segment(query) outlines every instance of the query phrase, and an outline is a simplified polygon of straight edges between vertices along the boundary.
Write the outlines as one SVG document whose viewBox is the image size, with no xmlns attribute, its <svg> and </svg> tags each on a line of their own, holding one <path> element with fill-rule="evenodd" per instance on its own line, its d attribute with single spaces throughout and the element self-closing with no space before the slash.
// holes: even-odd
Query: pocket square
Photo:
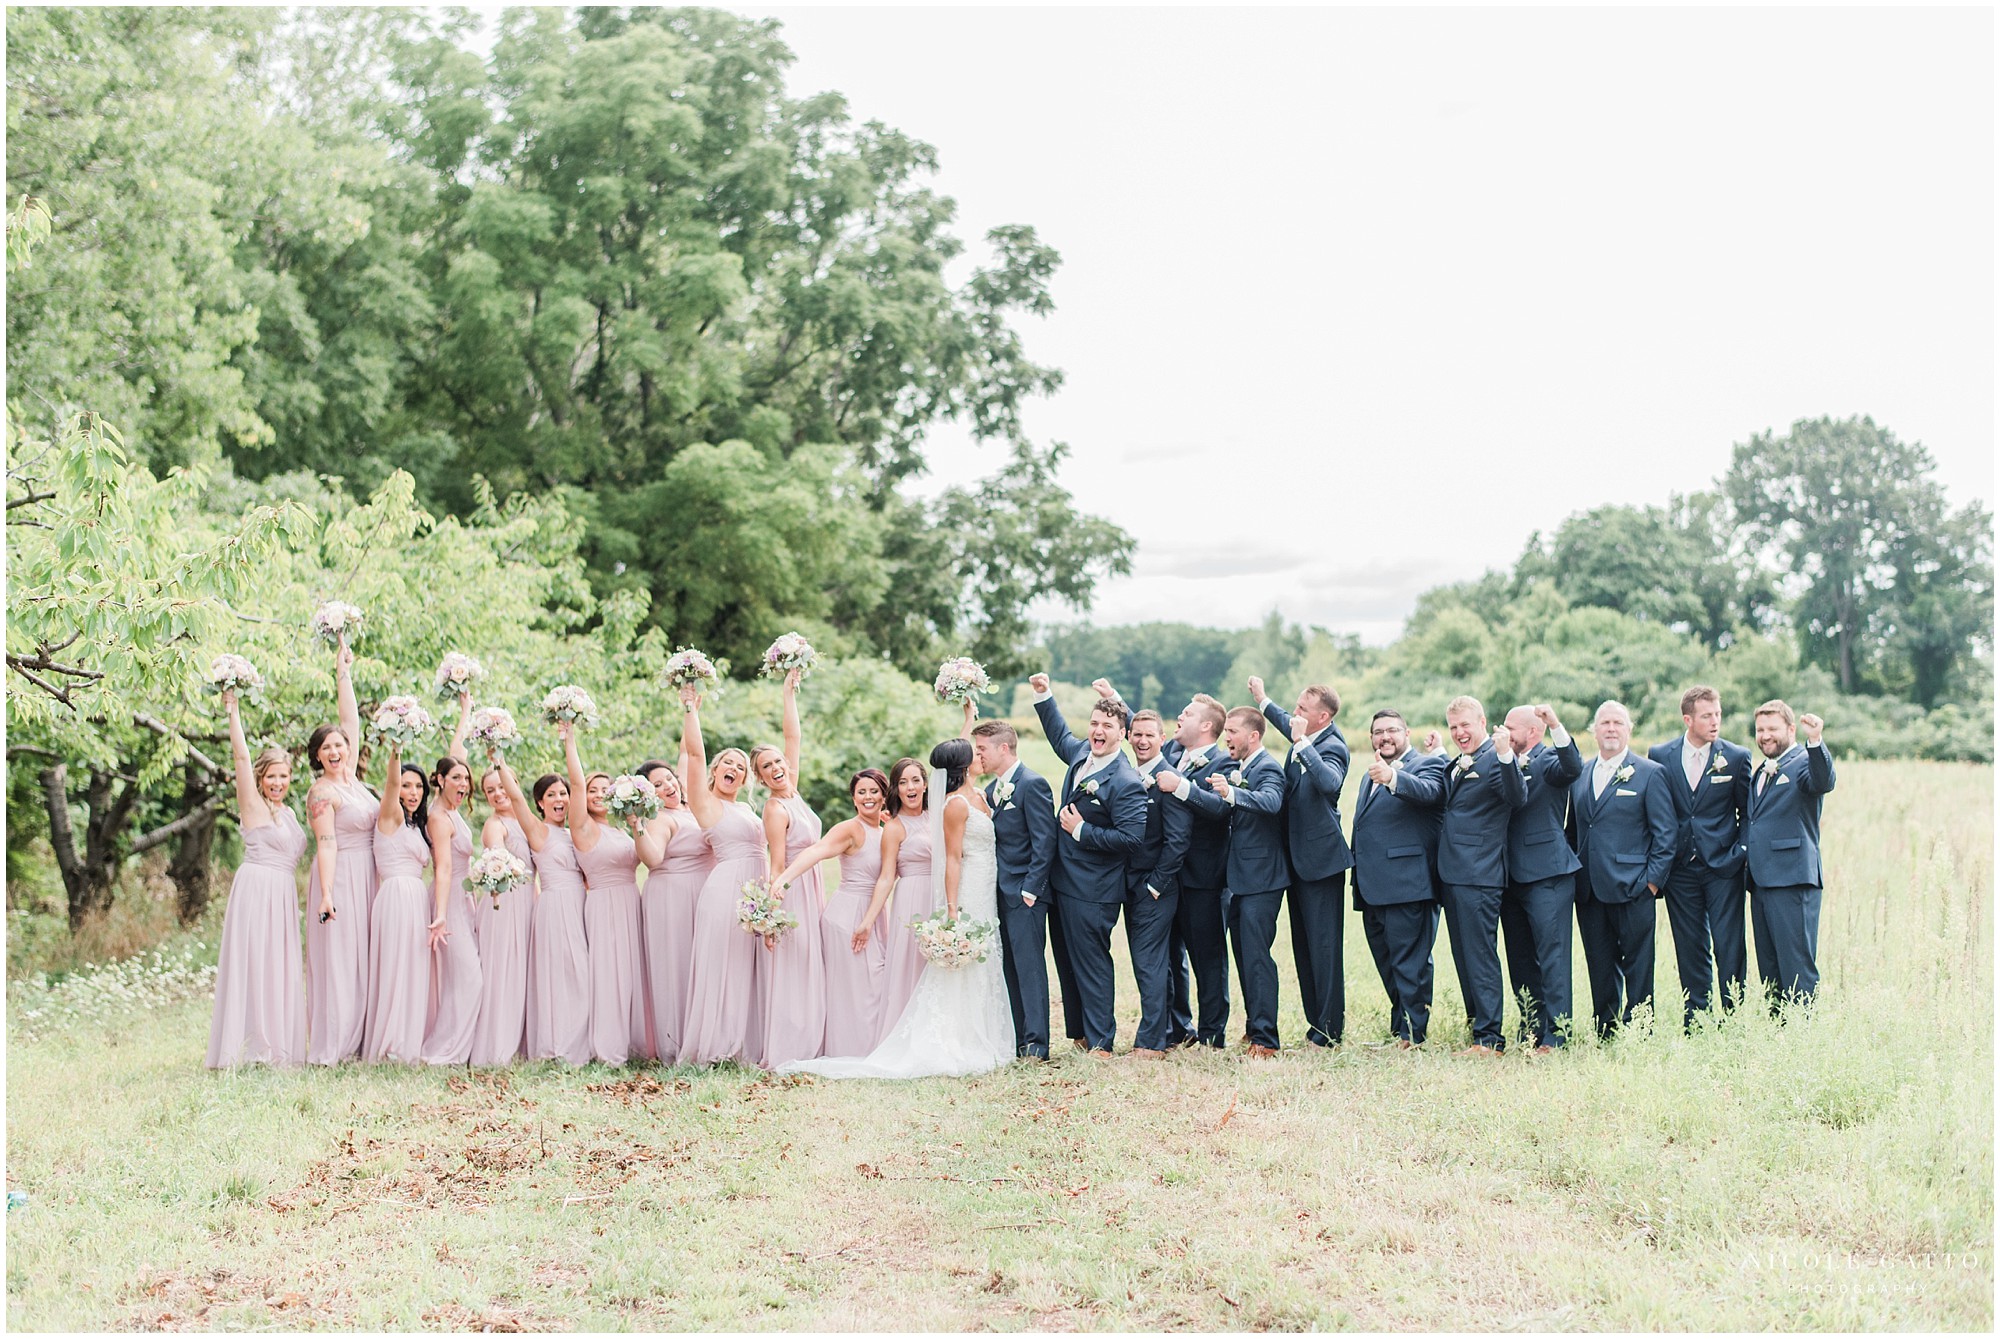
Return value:
<svg viewBox="0 0 2000 1339">
<path fill-rule="evenodd" d="M 1478 778 L 1480 774 L 1475 770 L 1467 770 L 1464 774 L 1464 779 L 1473 779 Z"/>
<path fill-rule="evenodd" d="M 1635 790 L 1620 787 L 1616 789 L 1615 793 L 1617 796 L 1632 797 L 1636 797 L 1637 793 Z"/>
<path fill-rule="evenodd" d="M 1733 781 L 1733 777 L 1725 775 L 1716 775 L 1709 778 L 1710 785 L 1721 784 L 1729 784 Z"/>
<path fill-rule="evenodd" d="M 1780 773 L 1777 777 L 1774 784 L 1778 785 L 1791 784 L 1791 779 L 1788 775 Z"/>
<path fill-rule="evenodd" d="M 1015 810 L 1017 807 L 1012 801 L 1008 801 L 1002 806 L 1003 810 Z"/>
</svg>

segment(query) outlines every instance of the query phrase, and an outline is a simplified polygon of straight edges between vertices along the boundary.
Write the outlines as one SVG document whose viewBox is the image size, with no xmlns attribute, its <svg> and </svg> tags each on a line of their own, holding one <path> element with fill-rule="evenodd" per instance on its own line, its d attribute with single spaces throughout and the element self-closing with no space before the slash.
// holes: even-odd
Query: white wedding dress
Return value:
<svg viewBox="0 0 2000 1339">
<path fill-rule="evenodd" d="M 941 969 L 926 963 L 915 991 L 898 1022 L 873 1052 L 864 1057 L 830 1057 L 786 1063 L 779 1073 L 808 1073 L 831 1078 L 906 1078 L 971 1075 L 988 1072 L 1010 1061 L 1015 1055 L 1014 1031 L 1002 966 L 1002 950 L 996 932 L 985 960 L 958 969 Z M 973 806 L 968 813 L 964 834 L 958 909 L 962 918 L 997 920 L 997 870 L 992 819 Z M 934 876 L 941 881 L 946 862 L 941 840 L 934 847 Z"/>
</svg>

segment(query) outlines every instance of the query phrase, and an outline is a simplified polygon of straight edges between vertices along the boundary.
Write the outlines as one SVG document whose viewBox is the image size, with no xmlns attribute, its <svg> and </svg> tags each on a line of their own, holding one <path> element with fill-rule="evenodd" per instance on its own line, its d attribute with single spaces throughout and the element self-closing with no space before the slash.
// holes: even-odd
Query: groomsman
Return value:
<svg viewBox="0 0 2000 1339">
<path fill-rule="evenodd" d="M 1045 1060 L 1049 1057 L 1049 994 L 1045 953 L 1049 879 L 1059 833 L 1052 792 L 1046 780 L 1017 760 L 1018 736 L 1009 722 L 989 719 L 973 726 L 973 742 L 978 768 L 991 778 L 985 791 L 994 822 L 1003 967 L 1017 1039 L 1017 1056 Z"/>
<path fill-rule="evenodd" d="M 1653 1002 L 1655 901 L 1663 893 L 1673 862 L 1678 831 L 1669 778 L 1663 766 L 1630 754 L 1631 717 L 1623 705 L 1609 700 L 1598 707 L 1591 726 L 1599 755 L 1572 786 L 1569 829 L 1580 861 L 1576 913 L 1591 989 L 1593 1010 L 1599 1037 L 1607 1037 L 1639 1007 Z"/>
<path fill-rule="evenodd" d="M 1438 919 L 1434 872 L 1445 760 L 1412 750 L 1406 721 L 1397 710 L 1377 710 L 1371 722 L 1372 756 L 1361 784 L 1353 823 L 1354 901 L 1375 963 L 1391 1005 L 1391 1031 L 1401 1048 L 1422 1044 L 1426 1038 L 1433 991 L 1433 951 Z"/>
<path fill-rule="evenodd" d="M 1313 685 L 1301 690 L 1293 713 L 1287 713 L 1266 695 L 1262 678 L 1250 676 L 1249 688 L 1263 714 L 1292 745 L 1282 766 L 1286 796 L 1281 816 L 1292 873 L 1288 902 L 1293 953 L 1307 1024 L 1307 1042 L 1320 1048 L 1340 1044 L 1344 1025 L 1344 897 L 1346 872 L 1354 862 L 1342 830 L 1339 800 L 1349 767 L 1349 749 L 1335 719 L 1341 702 L 1331 686 Z"/>
<path fill-rule="evenodd" d="M 1037 713 L 1053 751 L 1068 765 L 1057 820 L 1066 836 L 1058 838 L 1051 882 L 1056 895 L 1055 909 L 1074 975 L 1085 1041 L 1092 1053 L 1109 1057 L 1115 1040 L 1115 978 L 1108 946 L 1127 892 L 1127 862 L 1140 852 L 1146 828 L 1146 793 L 1133 766 L 1122 753 L 1129 717 L 1123 702 L 1102 698 L 1092 710 L 1087 742 L 1073 735 L 1051 695 L 1047 674 L 1031 676 Z"/>
<path fill-rule="evenodd" d="M 1228 822 L 1226 921 L 1244 997 L 1249 1056 L 1266 1059 L 1277 1054 L 1278 975 L 1271 953 L 1280 903 L 1290 877 L 1280 820 L 1284 789 L 1282 770 L 1262 747 L 1265 719 L 1255 707 L 1238 707 L 1227 713 L 1223 736 L 1232 763 L 1207 777 L 1205 788 L 1189 787 L 1189 801 L 1199 813 Z"/>
<path fill-rule="evenodd" d="M 1751 776 L 1755 765 L 1747 749 L 1720 738 L 1723 713 L 1718 691 L 1702 684 L 1684 692 L 1680 703 L 1685 735 L 1652 747 L 1648 756 L 1668 771 L 1678 821 L 1677 856 L 1664 894 L 1685 1003 L 1684 1026 L 1691 1027 L 1696 1010 L 1709 1010 L 1712 983 L 1725 1010 L 1741 1000 L 1747 985 L 1743 832 L 1751 801 Z"/>
<path fill-rule="evenodd" d="M 1820 821 L 1823 796 L 1835 787 L 1834 763 L 1822 741 L 1824 722 L 1814 714 L 1796 715 L 1784 701 L 1774 700 L 1762 704 L 1755 712 L 1755 738 L 1762 757 L 1752 789 L 1747 838 L 1751 912 L 1759 974 L 1774 1012 L 1785 999 L 1813 1002 L 1819 979 L 1816 963 L 1817 935 L 1823 880 L 1820 852 Z M 1801 727 L 1807 740 L 1801 748 L 1794 738 Z"/>
<path fill-rule="evenodd" d="M 1504 721 L 1528 787 L 1528 801 L 1512 815 L 1508 839 L 1508 886 L 1501 903 L 1508 974 L 1521 1015 L 1523 1035 L 1532 1034 L 1537 1050 L 1545 1053 L 1563 1045 L 1571 1014 L 1572 922 L 1578 861 L 1565 836 L 1570 786 L 1583 771 L 1579 749 L 1549 705 L 1515 707 Z"/>
<path fill-rule="evenodd" d="M 1447 705 L 1447 728 L 1459 752 L 1445 774 L 1438 865 L 1443 911 L 1473 1040 L 1463 1054 L 1498 1055 L 1504 1048 L 1503 1018 L 1504 995 L 1497 940 L 1500 905 L 1507 882 L 1507 841 L 1512 814 L 1527 802 L 1527 784 L 1516 762 L 1510 735 L 1504 728 L 1488 732 L 1483 706 L 1474 698 L 1460 695 Z"/>
<path fill-rule="evenodd" d="M 1200 693 L 1180 713 L 1173 742 L 1179 754 L 1167 767 L 1156 772 L 1157 787 L 1187 808 L 1189 823 L 1188 845 L 1180 871 L 1180 888 L 1168 957 L 1177 1032 L 1169 1035 L 1169 1044 L 1197 1043 L 1221 1049 L 1225 1044 L 1229 1011 L 1228 958 L 1225 912 L 1230 826 L 1228 813 L 1210 814 L 1191 801 L 1194 794 L 1210 792 L 1209 780 L 1231 769 L 1234 759 L 1218 742 L 1228 714 L 1219 701 Z M 1199 1007 L 1198 1021 L 1189 1011 L 1181 953 L 1191 959 Z"/>
<path fill-rule="evenodd" d="M 1180 898 L 1180 881 L 1191 834 L 1191 811 L 1160 786 L 1160 777 L 1175 775 L 1161 754 L 1165 736 L 1160 713 L 1147 709 L 1133 714 L 1128 740 L 1145 795 L 1146 811 L 1145 835 L 1140 850 L 1128 860 L 1124 926 L 1142 1010 L 1131 1056 L 1152 1059 L 1163 1058 L 1171 1027 L 1172 994 L 1169 973 L 1169 941 Z"/>
</svg>

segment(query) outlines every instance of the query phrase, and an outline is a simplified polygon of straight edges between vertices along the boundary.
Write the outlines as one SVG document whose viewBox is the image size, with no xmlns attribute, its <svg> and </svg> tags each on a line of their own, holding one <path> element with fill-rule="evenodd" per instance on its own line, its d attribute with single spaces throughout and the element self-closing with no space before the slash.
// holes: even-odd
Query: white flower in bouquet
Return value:
<svg viewBox="0 0 2000 1339">
<path fill-rule="evenodd" d="M 397 747 L 405 752 L 413 745 L 429 735 L 436 729 L 436 722 L 417 699 L 411 696 L 399 695 L 385 699 L 368 722 L 368 733 L 371 738 Z"/>
<path fill-rule="evenodd" d="M 551 724 L 565 721 L 573 723 L 580 729 L 594 729 L 598 723 L 597 707 L 590 695 L 581 687 L 574 685 L 561 685 L 551 690 L 543 699 L 542 708 L 545 719 Z"/>
<path fill-rule="evenodd" d="M 646 778 L 634 775 L 623 775 L 612 779 L 606 795 L 607 812 L 614 821 L 623 823 L 633 816 L 645 822 L 659 814 L 662 804 L 653 786 Z"/>
<path fill-rule="evenodd" d="M 217 692 L 234 691 L 240 696 L 255 698 L 265 686 L 263 676 L 246 657 L 233 654 L 224 654 L 217 657 L 208 670 L 208 680 L 211 690 Z"/>
<path fill-rule="evenodd" d="M 484 677 L 486 672 L 481 664 L 473 657 L 457 652 L 445 654 L 436 675 L 434 687 L 437 700 L 445 702 L 456 701 L 460 694 L 470 692 L 473 684 Z"/>
<path fill-rule="evenodd" d="M 344 638 L 351 643 L 359 636 L 364 619 L 362 611 L 354 605 L 331 599 L 323 604 L 312 614 L 311 629 L 330 645 L 336 645 Z"/>
<path fill-rule="evenodd" d="M 515 721 L 510 712 L 503 708 L 490 706 L 476 709 L 471 715 L 468 732 L 468 744 L 474 748 L 504 751 L 520 746 L 522 739 Z"/>
<path fill-rule="evenodd" d="M 719 673 L 713 662 L 700 651 L 692 648 L 680 648 L 667 660 L 663 673 L 664 681 L 668 687 L 677 691 L 683 687 L 694 686 L 707 691 L 719 682 Z"/>
<path fill-rule="evenodd" d="M 966 657 L 959 657 L 945 662 L 939 670 L 934 686 L 935 695 L 940 702 L 961 704 L 971 700 L 978 693 L 991 691 L 994 686 L 982 666 Z"/>
<path fill-rule="evenodd" d="M 816 651 L 800 633 L 789 632 L 776 639 L 763 655 L 761 672 L 764 677 L 781 678 L 794 669 L 800 671 L 801 681 L 817 666 L 819 658 Z"/>
<path fill-rule="evenodd" d="M 798 919 L 784 909 L 781 891 L 771 887 L 766 879 L 753 879 L 742 885 L 738 914 L 739 924 L 747 933 L 759 936 L 780 936 L 798 925 Z"/>
<path fill-rule="evenodd" d="M 913 918 L 908 924 L 925 959 L 932 965 L 945 970 L 953 970 L 984 961 L 989 954 L 998 929 L 997 921 L 952 917 L 947 909 L 941 908 L 927 916 Z"/>
<path fill-rule="evenodd" d="M 488 895 L 496 909 L 502 895 L 513 891 L 527 882 L 529 871 L 527 865 L 518 857 L 504 848 L 486 848 L 468 865 L 468 876 L 462 883 L 468 893 Z"/>
</svg>

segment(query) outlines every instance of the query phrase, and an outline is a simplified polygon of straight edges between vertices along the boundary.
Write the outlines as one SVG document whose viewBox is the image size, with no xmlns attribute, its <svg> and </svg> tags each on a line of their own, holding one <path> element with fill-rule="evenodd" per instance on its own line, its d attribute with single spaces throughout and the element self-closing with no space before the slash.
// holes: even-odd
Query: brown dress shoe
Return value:
<svg viewBox="0 0 2000 1339">
<path fill-rule="evenodd" d="M 1135 1047 L 1128 1054 L 1128 1058 L 1135 1059 L 1155 1060 L 1164 1058 L 1165 1052 L 1161 1050 Z"/>
<path fill-rule="evenodd" d="M 1085 1039 L 1081 1038 L 1070 1038 L 1071 1042 L 1075 1049 L 1082 1051 L 1088 1051 L 1089 1047 Z"/>
<path fill-rule="evenodd" d="M 1395 1045 L 1397 1049 L 1404 1050 L 1414 1049 L 1414 1044 L 1408 1039 L 1399 1037 L 1395 1039 Z"/>
<path fill-rule="evenodd" d="M 1277 1053 L 1276 1049 L 1253 1043 L 1248 1046 L 1248 1054 L 1250 1058 L 1256 1059 L 1274 1058 Z"/>
<path fill-rule="evenodd" d="M 1107 1060 L 1113 1058 L 1113 1052 L 1107 1049 L 1092 1049 L 1087 1051 L 1088 1057 L 1097 1060 Z"/>
<path fill-rule="evenodd" d="M 1458 1054 L 1462 1056 L 1497 1057 L 1502 1054 L 1499 1050 L 1484 1045 L 1475 1044 L 1462 1049 Z"/>
</svg>

